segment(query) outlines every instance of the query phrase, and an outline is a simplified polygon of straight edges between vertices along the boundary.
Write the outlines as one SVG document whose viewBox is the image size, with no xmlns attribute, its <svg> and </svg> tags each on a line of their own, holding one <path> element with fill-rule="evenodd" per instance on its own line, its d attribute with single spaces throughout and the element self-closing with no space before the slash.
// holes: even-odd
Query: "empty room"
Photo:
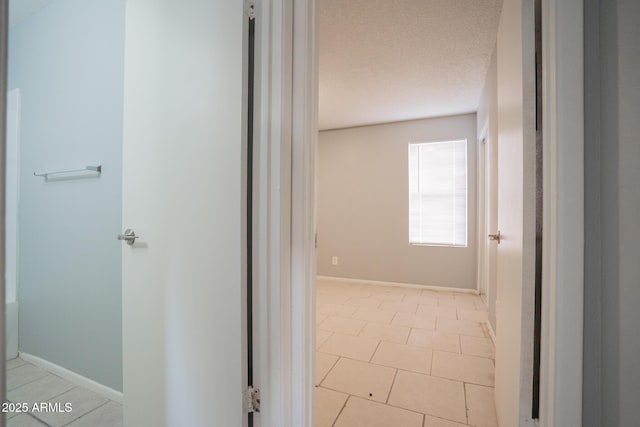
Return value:
<svg viewBox="0 0 640 427">
<path fill-rule="evenodd" d="M 495 234 L 497 157 L 492 132 L 496 90 L 496 42 L 501 9 L 501 1 L 460 2 L 424 1 L 388 2 L 351 2 L 324 0 L 319 2 L 319 131 L 316 159 L 317 231 L 316 332 L 314 426 L 497 426 L 494 404 L 494 356 L 496 284 L 495 271 Z"/>
</svg>

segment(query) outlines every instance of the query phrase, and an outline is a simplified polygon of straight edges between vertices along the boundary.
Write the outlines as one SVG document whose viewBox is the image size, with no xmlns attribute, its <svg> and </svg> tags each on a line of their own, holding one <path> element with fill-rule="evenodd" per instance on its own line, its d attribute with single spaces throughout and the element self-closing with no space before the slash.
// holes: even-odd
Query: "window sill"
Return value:
<svg viewBox="0 0 640 427">
<path fill-rule="evenodd" d="M 466 245 L 445 244 L 429 243 L 414 243 L 410 242 L 409 244 L 410 246 L 427 247 L 435 247 L 456 248 L 468 248 L 468 244 Z"/>
</svg>

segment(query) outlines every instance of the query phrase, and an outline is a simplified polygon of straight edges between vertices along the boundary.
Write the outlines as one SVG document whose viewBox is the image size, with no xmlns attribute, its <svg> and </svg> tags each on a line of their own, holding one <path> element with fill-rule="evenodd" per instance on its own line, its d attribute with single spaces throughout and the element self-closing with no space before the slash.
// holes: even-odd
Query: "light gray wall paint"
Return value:
<svg viewBox="0 0 640 427">
<path fill-rule="evenodd" d="M 477 126 L 478 132 L 482 132 L 485 125 L 489 119 L 489 133 L 495 141 L 495 149 L 492 154 L 491 162 L 497 169 L 498 159 L 497 141 L 498 131 L 498 116 L 497 93 L 497 50 L 494 50 L 479 103 L 477 114 Z M 495 333 L 497 333 L 496 316 L 497 284 L 497 280 L 491 280 L 489 286 L 488 319 Z M 487 231 L 493 232 L 491 229 Z M 479 139 L 482 136 L 478 135 Z"/>
<path fill-rule="evenodd" d="M 20 350 L 40 357 L 118 390 L 122 389 L 121 270 L 121 243 L 115 239 L 121 228 L 123 76 L 124 40 L 124 0 L 57 0 L 13 27 L 10 32 L 9 87 L 22 89 L 21 134 L 21 183 L 19 216 L 20 238 L 18 298 L 20 304 L 19 323 Z M 103 164 L 102 177 L 51 182 L 33 176 L 34 171 L 82 167 L 99 161 Z"/>
<path fill-rule="evenodd" d="M 349 278 L 476 289 L 476 114 L 463 115 L 320 132 L 318 154 L 318 248 L 317 267 L 319 275 Z M 408 244 L 408 143 L 464 139 L 468 141 L 468 248 L 422 246 L 413 246 Z M 331 264 L 332 255 L 340 258 L 337 267 Z"/>
<path fill-rule="evenodd" d="M 640 323 L 640 264 L 637 257 L 640 252 L 640 225 L 637 220 L 640 209 L 640 144 L 637 139 L 640 132 L 640 55 L 640 3 L 636 0 L 602 0 L 586 2 L 586 125 L 585 180 L 586 184 L 585 319 L 584 426 L 640 426 L 636 408 L 640 399 L 640 335 L 637 330 Z"/>
</svg>

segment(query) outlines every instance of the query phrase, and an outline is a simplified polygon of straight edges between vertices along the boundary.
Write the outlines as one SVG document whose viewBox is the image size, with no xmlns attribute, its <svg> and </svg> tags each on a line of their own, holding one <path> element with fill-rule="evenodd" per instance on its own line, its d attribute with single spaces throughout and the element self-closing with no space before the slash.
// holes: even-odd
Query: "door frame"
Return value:
<svg viewBox="0 0 640 427">
<path fill-rule="evenodd" d="M 6 113 L 7 91 L 8 51 L 8 32 L 9 28 L 8 15 L 8 6 L 9 0 L 0 0 L 0 91 L 3 95 L 0 98 L 0 295 L 5 295 L 6 291 L 5 274 L 6 276 L 5 253 L 6 238 L 5 229 L 5 214 L 6 182 L 5 178 L 6 174 Z M 6 303 L 0 302 L 0 402 L 6 401 Z M 0 413 L 0 427 L 6 426 L 6 413 Z"/>
<path fill-rule="evenodd" d="M 583 331 L 584 259 L 584 95 L 583 0 L 542 0 L 543 160 L 543 257 L 542 292 L 540 426 L 555 426 L 582 425 Z"/>
<path fill-rule="evenodd" d="M 489 270 L 487 244 L 488 234 L 494 232 L 487 227 L 488 217 L 488 209 L 487 205 L 489 202 L 488 194 L 490 189 L 487 184 L 488 165 L 493 166 L 488 160 L 491 156 L 489 145 L 491 117 L 489 115 L 484 122 L 477 141 L 477 188 L 478 201 L 477 218 L 477 245 L 478 249 L 477 256 L 477 287 L 478 295 L 483 298 L 487 306 L 489 306 L 490 290 L 489 277 L 488 268 Z M 484 280 L 485 289 L 482 295 L 482 286 Z"/>
<path fill-rule="evenodd" d="M 314 189 L 317 103 L 317 13 L 315 0 L 262 0 L 258 6 L 261 70 L 259 94 L 258 133 L 260 176 L 265 179 L 258 189 L 261 246 L 258 258 L 260 300 L 256 319 L 262 324 L 259 336 L 259 375 L 265 405 L 259 418 L 260 425 L 311 426 L 313 417 L 314 295 Z M 545 139 L 544 200 L 545 212 L 542 334 L 541 411 L 540 426 L 581 425 L 582 400 L 583 258 L 583 147 L 584 143 L 583 100 L 583 0 L 543 0 L 543 67 Z"/>
</svg>

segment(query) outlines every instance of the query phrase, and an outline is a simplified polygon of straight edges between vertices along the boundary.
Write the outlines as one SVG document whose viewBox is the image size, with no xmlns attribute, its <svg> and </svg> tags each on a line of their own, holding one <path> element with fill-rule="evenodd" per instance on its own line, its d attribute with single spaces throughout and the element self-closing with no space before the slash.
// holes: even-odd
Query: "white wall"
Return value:
<svg viewBox="0 0 640 427">
<path fill-rule="evenodd" d="M 18 295 L 20 351 L 32 354 L 118 390 L 122 389 L 121 243 L 115 237 L 121 231 L 122 189 L 122 139 L 124 36 L 124 0 L 56 0 L 14 25 L 9 34 L 9 88 L 21 88 L 19 245 Z M 99 178 L 92 178 L 45 182 L 43 178 L 33 176 L 34 171 L 78 168 L 96 162 L 102 162 L 103 172 Z"/>
<path fill-rule="evenodd" d="M 476 289 L 476 137 L 476 114 L 463 115 L 386 124 L 320 132 L 318 154 L 318 233 L 317 266 L 319 275 L 472 289 Z M 468 139 L 468 247 L 411 246 L 408 242 L 408 142 L 446 141 L 456 139 Z M 340 260 L 337 266 L 331 264 L 332 255 Z"/>
</svg>

